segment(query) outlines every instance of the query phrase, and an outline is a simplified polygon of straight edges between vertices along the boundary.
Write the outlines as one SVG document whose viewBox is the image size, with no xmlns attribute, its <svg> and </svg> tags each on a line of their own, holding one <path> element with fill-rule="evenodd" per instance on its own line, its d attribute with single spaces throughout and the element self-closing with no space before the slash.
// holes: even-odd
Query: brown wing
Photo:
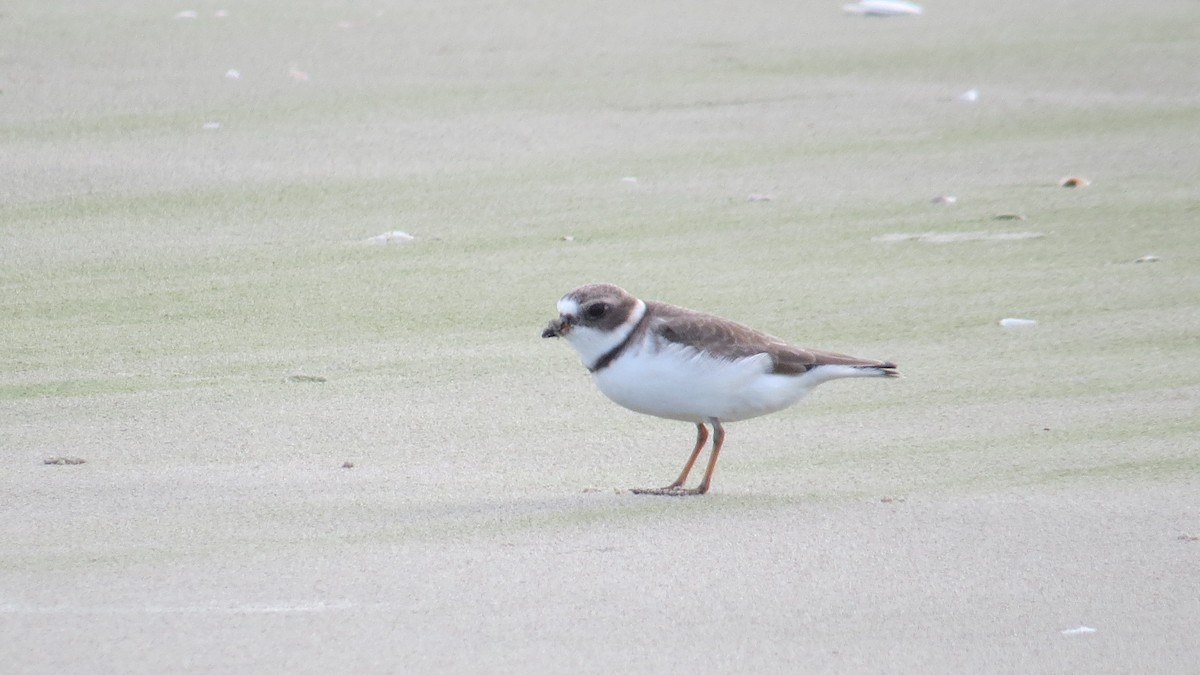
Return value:
<svg viewBox="0 0 1200 675">
<path fill-rule="evenodd" d="M 800 375 L 819 365 L 845 365 L 857 367 L 876 368 L 887 371 L 894 369 L 895 364 L 874 360 L 857 358 L 832 352 L 804 349 L 790 345 L 780 339 L 737 323 L 714 316 L 662 303 L 646 302 L 655 318 L 645 326 L 656 338 L 678 344 L 686 345 L 719 358 L 738 359 L 765 353 L 771 357 L 773 367 L 771 372 L 779 374 Z"/>
</svg>

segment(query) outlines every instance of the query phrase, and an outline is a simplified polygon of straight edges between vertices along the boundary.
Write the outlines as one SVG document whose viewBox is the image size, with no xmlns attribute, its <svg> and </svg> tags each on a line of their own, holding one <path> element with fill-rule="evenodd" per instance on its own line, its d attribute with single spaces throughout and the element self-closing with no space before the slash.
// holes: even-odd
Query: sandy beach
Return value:
<svg viewBox="0 0 1200 675">
<path fill-rule="evenodd" d="M 191 5 L 133 0 L 105 7 L 16 2 L 0 12 L 0 354 L 0 671 L 16 673 L 614 673 L 1192 673 L 1200 662 L 1200 242 L 1196 205 L 1200 199 L 1200 7 L 1194 3 L 1040 2 L 928 4 L 920 16 L 872 17 L 843 12 L 840 3 L 250 3 Z M 694 428 L 625 411 L 600 395 L 568 345 L 538 338 L 563 292 L 594 280 L 740 321 L 802 345 L 898 362 L 903 379 L 829 382 L 791 410 L 730 425 L 711 493 L 697 498 L 648 497 L 627 490 L 670 482 L 688 455 Z"/>
</svg>

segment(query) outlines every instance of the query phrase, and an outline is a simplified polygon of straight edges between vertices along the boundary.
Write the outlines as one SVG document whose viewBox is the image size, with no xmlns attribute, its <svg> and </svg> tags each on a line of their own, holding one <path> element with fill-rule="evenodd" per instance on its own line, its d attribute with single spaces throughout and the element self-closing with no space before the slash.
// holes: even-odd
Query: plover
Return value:
<svg viewBox="0 0 1200 675">
<path fill-rule="evenodd" d="M 723 424 L 743 420 L 782 410 L 798 402 L 814 387 L 828 380 L 852 377 L 898 377 L 894 363 L 792 346 L 780 339 L 723 318 L 659 302 L 643 301 L 612 284 L 589 284 L 569 292 L 556 303 L 559 314 L 542 332 L 542 338 L 563 337 L 574 347 L 598 388 L 615 403 L 639 413 L 694 423 L 697 429 L 697 441 L 677 480 L 663 488 L 634 488 L 635 494 L 696 495 L 707 493 L 725 436 Z M 710 435 L 705 424 L 712 426 L 713 444 L 704 476 L 697 488 L 685 489 L 685 481 Z"/>
</svg>

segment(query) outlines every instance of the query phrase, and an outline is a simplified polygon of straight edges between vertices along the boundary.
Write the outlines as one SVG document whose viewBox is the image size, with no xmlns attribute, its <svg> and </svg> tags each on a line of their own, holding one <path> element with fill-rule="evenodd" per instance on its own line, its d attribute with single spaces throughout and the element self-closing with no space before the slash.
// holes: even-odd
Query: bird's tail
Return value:
<svg viewBox="0 0 1200 675">
<path fill-rule="evenodd" d="M 877 365 L 869 366 L 861 366 L 860 368 L 867 371 L 876 371 L 873 373 L 879 376 L 896 378 L 901 377 L 897 365 L 889 362 L 882 362 Z"/>
<path fill-rule="evenodd" d="M 843 354 L 813 350 L 808 350 L 817 358 L 814 367 L 827 366 L 841 366 L 835 370 L 841 373 L 841 377 L 866 376 L 891 377 L 900 377 L 897 364 L 891 362 L 854 357 Z"/>
</svg>

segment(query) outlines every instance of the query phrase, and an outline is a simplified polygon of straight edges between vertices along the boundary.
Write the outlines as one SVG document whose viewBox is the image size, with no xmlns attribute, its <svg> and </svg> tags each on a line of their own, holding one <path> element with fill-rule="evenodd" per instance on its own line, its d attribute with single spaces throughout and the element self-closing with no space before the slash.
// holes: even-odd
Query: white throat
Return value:
<svg viewBox="0 0 1200 675">
<path fill-rule="evenodd" d="M 647 308 L 643 301 L 638 300 L 632 311 L 625 321 L 612 330 L 602 330 L 590 327 L 575 325 L 564 337 L 578 353 L 584 366 L 591 370 L 596 363 L 605 355 L 625 341 L 645 315 Z"/>
</svg>

